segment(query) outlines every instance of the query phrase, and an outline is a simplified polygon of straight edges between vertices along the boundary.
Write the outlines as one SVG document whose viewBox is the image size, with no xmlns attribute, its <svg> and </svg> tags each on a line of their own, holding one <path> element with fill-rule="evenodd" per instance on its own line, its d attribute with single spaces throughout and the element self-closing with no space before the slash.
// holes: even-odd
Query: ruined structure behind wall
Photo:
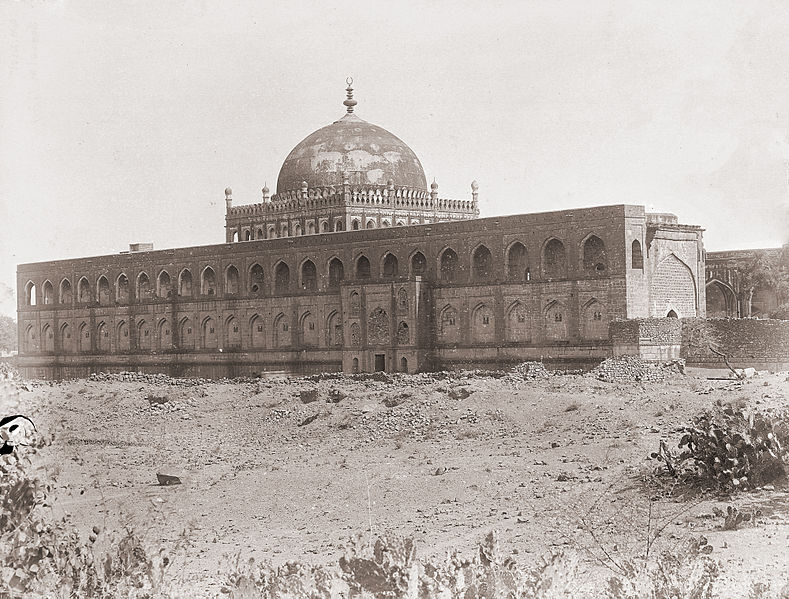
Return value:
<svg viewBox="0 0 789 599">
<path fill-rule="evenodd" d="M 472 183 L 471 199 L 440 199 L 435 181 L 428 191 L 422 167 L 413 152 L 397 137 L 356 117 L 350 87 L 344 118 L 312 134 L 294 148 L 283 165 L 274 197 L 265 187 L 259 204 L 233 206 L 232 191 L 226 189 L 225 244 L 156 251 L 144 248 L 116 255 L 19 265 L 17 273 L 20 368 L 27 377 L 82 377 L 94 371 L 137 370 L 187 376 L 236 376 L 268 371 L 408 371 L 465 366 L 491 367 L 531 359 L 568 363 L 593 363 L 611 354 L 607 323 L 614 319 L 654 316 L 704 316 L 703 251 L 700 227 L 679 224 L 673 215 L 647 215 L 641 206 L 621 205 L 478 219 L 478 184 Z"/>
</svg>

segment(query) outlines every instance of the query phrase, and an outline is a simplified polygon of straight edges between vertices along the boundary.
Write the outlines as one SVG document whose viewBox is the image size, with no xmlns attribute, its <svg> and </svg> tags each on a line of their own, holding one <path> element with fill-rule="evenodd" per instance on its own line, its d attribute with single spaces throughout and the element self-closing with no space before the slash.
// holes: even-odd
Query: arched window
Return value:
<svg viewBox="0 0 789 599">
<path fill-rule="evenodd" d="M 65 353 L 74 353 L 74 340 L 72 339 L 71 328 L 68 323 L 63 323 L 60 328 L 60 338 L 59 340 L 60 350 Z"/>
<path fill-rule="evenodd" d="M 171 279 L 167 271 L 163 270 L 159 275 L 157 284 L 158 288 L 158 296 L 161 298 L 168 298 L 172 297 L 172 284 Z"/>
<path fill-rule="evenodd" d="M 387 313 L 382 307 L 376 307 L 370 314 L 368 318 L 367 329 L 367 342 L 373 345 L 388 345 L 390 341 L 390 331 L 389 318 Z"/>
<path fill-rule="evenodd" d="M 584 243 L 583 248 L 583 267 L 584 271 L 590 274 L 604 274 L 607 270 L 607 260 L 605 246 L 602 240 L 595 235 L 591 235 Z"/>
<path fill-rule="evenodd" d="M 459 271 L 459 262 L 457 253 L 449 247 L 441 254 L 440 265 L 440 275 L 441 281 L 450 283 L 454 282 L 458 279 Z"/>
<path fill-rule="evenodd" d="M 282 223 L 280 229 L 280 237 L 288 237 L 288 232 L 289 234 L 287 223 Z"/>
<path fill-rule="evenodd" d="M 37 351 L 36 337 L 35 330 L 32 324 L 31 324 L 26 327 L 24 336 L 23 347 L 24 351 L 28 353 L 32 353 Z"/>
<path fill-rule="evenodd" d="M 257 230 L 256 237 L 258 239 L 262 239 L 264 238 L 264 234 L 262 228 L 258 228 Z"/>
<path fill-rule="evenodd" d="M 210 267 L 206 267 L 201 274 L 201 294 L 211 296 L 216 295 L 216 278 L 214 270 Z"/>
<path fill-rule="evenodd" d="M 399 323 L 397 331 L 397 343 L 400 345 L 408 345 L 410 342 L 410 334 L 408 324 L 403 321 Z"/>
<path fill-rule="evenodd" d="M 138 300 L 147 300 L 151 298 L 151 288 L 150 281 L 148 276 L 145 272 L 141 272 L 137 278 L 137 288 L 136 295 Z"/>
<path fill-rule="evenodd" d="M 567 274 L 566 253 L 563 243 L 554 237 L 545 245 L 543 253 L 543 273 L 546 278 L 565 278 Z"/>
<path fill-rule="evenodd" d="M 511 342 L 525 342 L 530 340 L 530 333 L 527 310 L 524 305 L 517 301 L 511 305 L 507 311 L 505 334 L 506 341 Z"/>
<path fill-rule="evenodd" d="M 44 305 L 49 305 L 54 303 L 54 296 L 53 287 L 50 281 L 46 280 L 42 287 L 42 297 Z"/>
<path fill-rule="evenodd" d="M 352 222 L 352 230 L 359 230 L 360 226 L 360 225 L 359 221 L 354 219 Z"/>
<path fill-rule="evenodd" d="M 315 227 L 315 224 L 312 220 L 307 223 L 307 234 L 311 235 L 316 233 Z"/>
<path fill-rule="evenodd" d="M 343 263 L 336 257 L 329 262 L 329 289 L 338 289 L 342 280 L 344 279 L 344 268 Z"/>
<path fill-rule="evenodd" d="M 495 328 L 493 311 L 487 305 L 480 305 L 474 310 L 472 321 L 472 336 L 475 342 L 489 343 L 495 340 Z"/>
<path fill-rule="evenodd" d="M 72 287 L 70 282 L 67 278 L 62 280 L 60 284 L 59 297 L 59 304 L 73 304 L 73 298 Z"/>
<path fill-rule="evenodd" d="M 173 347 L 171 326 L 167 319 L 161 319 L 157 326 L 157 349 L 162 350 L 168 350 Z"/>
<path fill-rule="evenodd" d="M 203 349 L 212 349 L 216 348 L 218 344 L 217 341 L 216 325 L 214 320 L 210 317 L 206 317 L 202 322 L 201 333 L 201 345 Z"/>
<path fill-rule="evenodd" d="M 103 305 L 106 305 L 110 303 L 110 288 L 108 280 L 105 276 L 101 276 L 98 280 L 97 285 L 97 295 L 99 303 Z"/>
<path fill-rule="evenodd" d="M 427 270 L 427 261 L 423 253 L 418 250 L 411 258 L 411 276 L 421 276 L 425 274 Z"/>
<path fill-rule="evenodd" d="M 302 229 L 300 224 L 296 224 L 294 227 L 294 236 L 300 236 L 304 233 L 302 233 Z"/>
<path fill-rule="evenodd" d="M 321 224 L 321 233 L 325 233 L 329 232 L 329 225 L 328 221 L 323 221 Z"/>
<path fill-rule="evenodd" d="M 78 301 L 81 303 L 90 303 L 92 300 L 91 288 L 87 278 L 84 277 L 79 280 L 78 286 Z"/>
<path fill-rule="evenodd" d="M 307 260 L 302 264 L 301 275 L 301 279 L 302 289 L 309 291 L 315 291 L 317 288 L 317 272 L 314 264 L 311 260 Z"/>
<path fill-rule="evenodd" d="M 77 351 L 80 353 L 86 353 L 90 352 L 91 348 L 90 336 L 91 336 L 90 328 L 87 323 L 83 322 L 80 326 L 78 331 L 77 346 Z"/>
<path fill-rule="evenodd" d="M 383 276 L 389 278 L 393 278 L 398 276 L 398 261 L 396 257 L 391 253 L 387 253 L 383 261 Z"/>
<path fill-rule="evenodd" d="M 98 352 L 103 353 L 109 353 L 111 344 L 110 331 L 106 323 L 102 322 L 97 327 L 97 337 L 96 344 Z"/>
<path fill-rule="evenodd" d="M 520 242 L 515 242 L 509 247 L 507 258 L 507 277 L 509 281 L 516 282 L 524 282 L 530 280 L 527 278 L 528 266 L 528 257 L 526 247 Z"/>
<path fill-rule="evenodd" d="M 129 329 L 125 321 L 121 321 L 117 326 L 116 347 L 116 352 L 128 352 L 130 349 L 130 342 Z"/>
<path fill-rule="evenodd" d="M 350 313 L 354 315 L 358 315 L 361 309 L 361 305 L 360 296 L 358 292 L 352 291 L 349 297 L 349 309 Z"/>
<path fill-rule="evenodd" d="M 291 346 L 291 333 L 288 319 L 284 314 L 280 313 L 274 320 L 273 335 L 274 347 L 287 347 Z"/>
<path fill-rule="evenodd" d="M 300 319 L 300 323 L 302 344 L 307 347 L 314 347 L 318 345 L 318 333 L 316 320 L 310 312 L 305 312 Z"/>
<path fill-rule="evenodd" d="M 565 341 L 568 337 L 568 327 L 566 309 L 564 305 L 558 301 L 554 301 L 549 303 L 545 310 L 545 331 L 546 339 L 554 341 Z"/>
<path fill-rule="evenodd" d="M 457 343 L 460 339 L 460 324 L 457 311 L 451 306 L 446 306 L 441 313 L 440 322 L 440 327 L 439 336 L 442 343 Z"/>
<path fill-rule="evenodd" d="M 247 241 L 251 240 L 252 237 L 251 232 L 250 230 L 246 230 L 244 234 L 245 241 Z"/>
<path fill-rule="evenodd" d="M 609 320 L 606 309 L 601 303 L 594 299 L 588 302 L 582 310 L 581 335 L 583 339 L 592 340 L 603 340 L 608 339 L 608 332 Z"/>
<path fill-rule="evenodd" d="M 54 332 L 52 328 L 49 324 L 45 324 L 42 328 L 41 335 L 41 348 L 43 352 L 49 353 L 54 352 Z"/>
<path fill-rule="evenodd" d="M 334 230 L 337 232 L 340 232 L 345 230 L 345 224 L 343 220 L 338 218 L 335 222 L 335 226 Z"/>
<path fill-rule="evenodd" d="M 406 357 L 401 357 L 400 364 L 400 371 L 406 373 L 408 372 L 408 361 Z"/>
<path fill-rule="evenodd" d="M 265 336 L 263 320 L 261 316 L 255 314 L 250 320 L 250 334 L 251 344 L 253 348 L 260 348 L 265 347 Z"/>
<path fill-rule="evenodd" d="M 371 269 L 369 260 L 366 256 L 362 255 L 357 259 L 356 268 L 356 277 L 359 279 L 369 279 L 371 276 Z"/>
<path fill-rule="evenodd" d="M 326 325 L 326 343 L 327 347 L 339 347 L 343 345 L 343 327 L 341 319 L 336 311 L 332 311 L 327 318 Z"/>
<path fill-rule="evenodd" d="M 473 280 L 478 282 L 487 281 L 492 277 L 492 258 L 491 253 L 487 247 L 481 244 L 474 252 L 472 258 Z"/>
<path fill-rule="evenodd" d="M 237 349 L 241 348 L 241 333 L 239 323 L 233 316 L 227 318 L 225 325 L 225 340 L 224 344 L 227 349 Z"/>
<path fill-rule="evenodd" d="M 122 273 L 119 276 L 116 281 L 116 302 L 119 303 L 125 304 L 129 303 L 130 295 L 129 285 L 129 281 L 126 275 Z"/>
<path fill-rule="evenodd" d="M 194 337 L 195 335 L 192 323 L 188 317 L 184 317 L 179 324 L 179 347 L 182 349 L 194 349 L 195 345 Z"/>
<path fill-rule="evenodd" d="M 136 341 L 138 350 L 149 351 L 153 349 L 153 336 L 151 333 L 151 329 L 148 323 L 144 320 L 137 321 L 137 337 Z"/>
<path fill-rule="evenodd" d="M 249 275 L 249 289 L 251 294 L 263 294 L 264 271 L 261 265 L 256 263 L 250 268 Z"/>
<path fill-rule="evenodd" d="M 36 285 L 30 280 L 25 286 L 25 304 L 28 306 L 33 306 L 37 305 L 37 292 Z"/>
<path fill-rule="evenodd" d="M 359 362 L 358 358 L 353 358 L 352 365 L 352 373 L 359 373 Z"/>
<path fill-rule="evenodd" d="M 238 231 L 234 231 L 232 235 L 232 242 L 238 242 L 239 238 L 238 233 Z"/>
<path fill-rule="evenodd" d="M 268 228 L 268 239 L 272 239 L 276 238 L 276 229 L 273 225 Z"/>
<path fill-rule="evenodd" d="M 279 262 L 275 269 L 275 293 L 282 294 L 289 292 L 290 278 L 289 268 L 285 262 Z"/>
<path fill-rule="evenodd" d="M 375 220 L 371 219 L 370 218 L 367 222 L 366 227 L 368 229 L 374 229 L 376 225 Z"/>
<path fill-rule="evenodd" d="M 633 240 L 631 250 L 631 267 L 634 269 L 639 269 L 643 270 L 643 259 L 642 248 L 639 240 Z"/>
<path fill-rule="evenodd" d="M 240 279 L 238 270 L 235 266 L 231 265 L 227 267 L 225 274 L 225 293 L 229 295 L 236 295 L 239 291 L 239 279 Z"/>
<path fill-rule="evenodd" d="M 181 296 L 192 296 L 192 277 L 191 273 L 188 269 L 184 269 L 180 274 L 179 277 L 178 294 Z"/>
<path fill-rule="evenodd" d="M 389 221 L 385 219 L 383 220 L 382 221 L 381 225 L 383 228 L 387 228 L 390 227 L 390 221 Z"/>
</svg>

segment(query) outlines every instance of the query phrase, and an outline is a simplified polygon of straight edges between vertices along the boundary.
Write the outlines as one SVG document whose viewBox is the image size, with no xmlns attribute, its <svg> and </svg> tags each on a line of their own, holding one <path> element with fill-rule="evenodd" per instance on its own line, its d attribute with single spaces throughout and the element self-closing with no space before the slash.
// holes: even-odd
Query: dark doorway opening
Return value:
<svg viewBox="0 0 789 599">
<path fill-rule="evenodd" d="M 385 371 L 385 354 L 375 354 L 375 372 L 381 372 Z"/>
<path fill-rule="evenodd" d="M 667 315 L 668 318 L 678 318 L 678 317 L 677 313 L 673 310 L 670 310 Z"/>
<path fill-rule="evenodd" d="M 402 357 L 401 360 L 401 372 L 408 372 L 408 362 L 406 357 Z"/>
</svg>

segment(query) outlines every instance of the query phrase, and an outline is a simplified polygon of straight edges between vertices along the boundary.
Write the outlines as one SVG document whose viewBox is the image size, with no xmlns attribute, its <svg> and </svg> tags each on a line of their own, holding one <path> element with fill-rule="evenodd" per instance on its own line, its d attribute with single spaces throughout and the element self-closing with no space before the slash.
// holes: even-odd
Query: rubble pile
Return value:
<svg viewBox="0 0 789 599">
<path fill-rule="evenodd" d="M 663 363 L 654 363 L 643 360 L 635 356 L 621 356 L 614 358 L 609 358 L 603 361 L 597 368 L 592 371 L 592 375 L 599 380 L 607 382 L 658 382 L 663 381 L 673 374 L 684 374 L 684 360 L 674 360 Z"/>
<path fill-rule="evenodd" d="M 519 378 L 526 380 L 533 380 L 549 378 L 550 374 L 542 362 L 529 361 L 520 364 L 512 368 L 511 373 Z"/>
<path fill-rule="evenodd" d="M 385 438 L 398 434 L 403 434 L 413 436 L 424 436 L 432 424 L 432 420 L 425 412 L 424 405 L 413 405 L 400 409 L 394 409 L 376 414 L 360 414 L 360 425 L 367 431 L 370 440 Z"/>
<path fill-rule="evenodd" d="M 17 370 L 7 362 L 0 362 L 0 380 L 19 381 L 19 375 Z"/>
</svg>

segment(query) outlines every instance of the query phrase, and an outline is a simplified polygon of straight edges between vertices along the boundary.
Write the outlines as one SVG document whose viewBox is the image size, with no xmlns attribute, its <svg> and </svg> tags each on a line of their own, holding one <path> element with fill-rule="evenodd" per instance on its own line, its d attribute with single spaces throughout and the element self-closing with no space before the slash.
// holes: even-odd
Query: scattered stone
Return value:
<svg viewBox="0 0 789 599">
<path fill-rule="evenodd" d="M 447 395 L 451 399 L 456 400 L 460 400 L 465 399 L 471 395 L 471 391 L 470 391 L 465 387 L 455 387 L 457 388 L 450 389 Z"/>
<path fill-rule="evenodd" d="M 160 486 L 165 486 L 178 485 L 182 484 L 181 479 L 177 476 L 158 473 L 156 475 Z"/>
<path fill-rule="evenodd" d="M 299 428 L 300 427 L 308 425 L 313 422 L 318 418 L 319 414 L 315 414 L 311 416 L 310 416 L 298 423 Z"/>
<path fill-rule="evenodd" d="M 674 360 L 663 363 L 652 363 L 635 356 L 621 356 L 613 358 L 609 358 L 603 361 L 597 368 L 592 371 L 592 375 L 599 380 L 607 382 L 619 383 L 642 382 L 659 382 L 664 380 L 673 373 L 684 374 L 685 370 L 684 360 Z"/>
<path fill-rule="evenodd" d="M 319 397 L 319 393 L 318 389 L 309 389 L 300 391 L 300 398 L 301 402 L 305 404 L 317 401 Z"/>
<path fill-rule="evenodd" d="M 550 374 L 547 370 L 542 362 L 527 361 L 516 366 L 511 371 L 511 373 L 524 380 L 532 380 L 549 378 Z"/>
<path fill-rule="evenodd" d="M 333 388 L 329 390 L 328 395 L 327 402 L 336 404 L 338 403 L 347 397 L 347 394 L 343 392 L 338 389 Z"/>
</svg>

